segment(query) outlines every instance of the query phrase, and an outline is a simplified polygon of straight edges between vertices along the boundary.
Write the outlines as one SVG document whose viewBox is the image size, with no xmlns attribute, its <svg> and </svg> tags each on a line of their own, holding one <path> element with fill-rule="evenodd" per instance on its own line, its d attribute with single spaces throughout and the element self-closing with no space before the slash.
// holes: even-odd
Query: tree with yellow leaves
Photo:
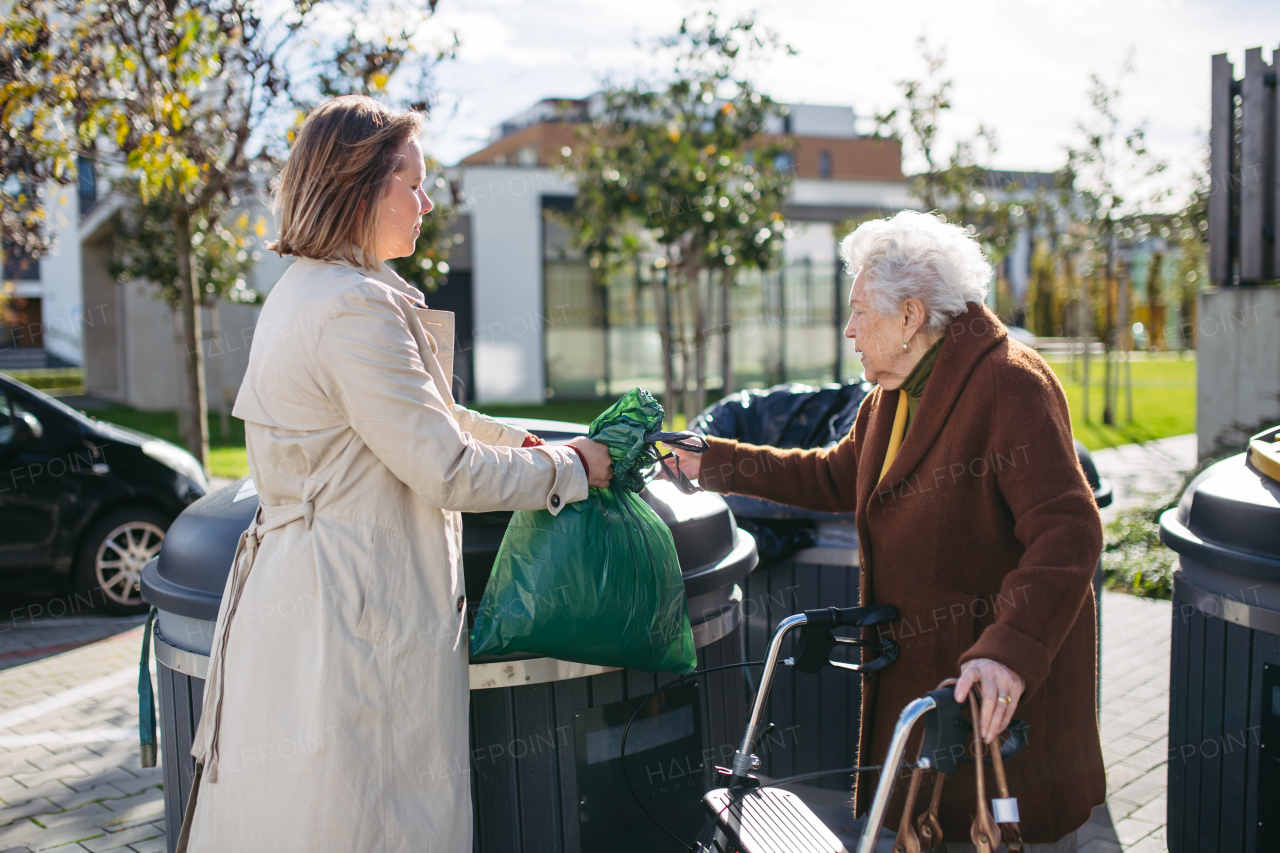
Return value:
<svg viewBox="0 0 1280 853">
<path fill-rule="evenodd" d="M 251 164 L 278 162 L 305 111 L 323 98 L 352 91 L 388 97 L 393 75 L 417 53 L 409 37 L 435 10 L 434 0 L 415 10 L 386 7 L 398 26 L 394 32 L 361 32 L 359 22 L 380 19 L 369 0 L 294 0 L 269 7 L 261 0 L 17 0 L 0 25 L 0 157 L 21 186 L 74 181 L 77 158 L 89 157 L 117 174 L 144 207 L 123 225 L 125 232 L 145 220 L 149 241 L 138 241 L 115 260 L 122 270 L 141 270 L 170 296 L 179 310 L 186 361 L 184 397 L 187 447 L 207 465 L 208 435 L 200 304 L 243 276 L 224 277 L 220 271 L 244 262 L 230 223 L 221 221 L 224 213 L 243 207 L 238 194 L 252 190 Z M 5 238 L 22 225 L 25 246 L 47 248 L 47 236 L 40 234 L 38 205 L 6 205 Z M 395 99 L 424 108 L 432 64 L 452 50 L 450 45 L 425 58 L 416 88 Z M 327 33 L 333 19 L 352 21 L 350 37 L 336 44 Z M 233 248 L 231 266 L 200 262 L 215 256 L 206 249 L 223 244 Z M 317 11 L 326 6 L 337 16 L 326 24 Z"/>
</svg>

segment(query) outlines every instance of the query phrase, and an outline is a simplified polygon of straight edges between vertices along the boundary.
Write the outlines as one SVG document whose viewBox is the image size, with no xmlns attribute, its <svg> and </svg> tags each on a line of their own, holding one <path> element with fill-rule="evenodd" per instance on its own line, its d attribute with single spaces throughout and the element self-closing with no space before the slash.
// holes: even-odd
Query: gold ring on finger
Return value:
<svg viewBox="0 0 1280 853">
<path fill-rule="evenodd" d="M 1006 705 L 1011 703 L 1012 701 L 1011 697 L 1007 694 L 1002 693 L 997 697 L 999 702 Z"/>
</svg>

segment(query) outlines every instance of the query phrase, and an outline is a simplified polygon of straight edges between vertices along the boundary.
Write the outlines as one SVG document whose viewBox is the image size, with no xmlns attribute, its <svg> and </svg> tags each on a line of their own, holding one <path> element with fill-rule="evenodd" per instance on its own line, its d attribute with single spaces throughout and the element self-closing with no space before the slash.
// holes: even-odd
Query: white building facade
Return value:
<svg viewBox="0 0 1280 853">
<path fill-rule="evenodd" d="M 584 261 L 553 213 L 571 206 L 577 187 L 562 167 L 562 148 L 576 141 L 574 121 L 587 116 L 590 101 L 547 101 L 494 128 L 490 144 L 450 170 L 459 211 L 447 284 L 426 296 L 429 305 L 458 313 L 457 373 L 470 401 L 523 403 L 612 395 L 635 385 L 661 386 L 660 345 L 654 314 L 653 265 L 639 264 L 600 293 L 592 290 Z M 788 115 L 768 130 L 792 139 L 793 190 L 784 210 L 788 220 L 785 269 L 769 273 L 740 272 L 730 307 L 734 369 L 740 386 L 850 378 L 846 366 L 857 364 L 841 339 L 848 282 L 837 261 L 837 223 L 869 215 L 888 215 L 912 205 L 897 141 L 859 136 L 850 107 L 790 105 Z M 142 409 L 176 409 L 184 357 L 171 310 L 147 281 L 117 282 L 108 273 L 114 222 L 121 201 L 83 186 L 62 189 L 51 203 L 59 248 L 39 263 L 39 278 L 5 285 L 41 300 L 42 349 L 51 363 L 82 365 L 88 394 Z M 226 303 L 219 308 L 220 334 L 214 335 L 205 311 L 205 347 L 210 410 L 216 410 L 234 397 L 243 374 L 258 308 Z M 264 250 L 249 284 L 265 295 L 289 263 Z M 266 180 L 249 202 L 251 216 L 266 214 Z M 719 356 L 710 356 L 712 389 L 719 381 Z M 724 307 L 712 305 L 709 317 L 721 318 Z"/>
</svg>

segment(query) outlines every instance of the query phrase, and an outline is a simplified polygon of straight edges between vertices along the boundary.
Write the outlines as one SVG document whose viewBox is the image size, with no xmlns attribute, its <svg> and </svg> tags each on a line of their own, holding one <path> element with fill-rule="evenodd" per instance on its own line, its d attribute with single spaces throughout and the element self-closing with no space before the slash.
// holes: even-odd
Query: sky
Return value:
<svg viewBox="0 0 1280 853">
<path fill-rule="evenodd" d="M 757 87 L 781 102 L 848 105 L 866 119 L 899 103 L 897 81 L 924 74 L 916 41 L 922 36 L 947 52 L 947 73 L 954 79 L 953 108 L 943 123 L 943 149 L 985 124 L 995 128 L 999 147 L 992 166 L 1007 169 L 1052 170 L 1062 165 L 1066 148 L 1079 140 L 1078 123 L 1089 115 L 1089 76 L 1096 72 L 1122 88 L 1119 109 L 1126 126 L 1147 122 L 1150 148 L 1169 163 L 1169 179 L 1183 191 L 1202 159 L 1207 129 L 1210 56 L 1226 51 L 1241 76 L 1245 48 L 1262 46 L 1267 60 L 1280 44 L 1280 0 L 905 0 L 868 2 L 864 0 L 722 0 L 715 5 L 725 17 L 751 11 L 799 52 L 752 68 Z M 673 31 L 694 3 L 671 0 L 441 0 L 425 44 L 452 30 L 462 43 L 455 60 L 440 67 L 437 82 L 440 103 L 432 116 L 427 147 L 442 163 L 451 164 L 484 146 L 490 127 L 545 97 L 582 97 L 599 88 L 602 79 L 659 78 L 664 72 L 651 46 L 654 38 Z M 1132 56 L 1133 73 L 1121 76 L 1126 56 Z"/>
</svg>

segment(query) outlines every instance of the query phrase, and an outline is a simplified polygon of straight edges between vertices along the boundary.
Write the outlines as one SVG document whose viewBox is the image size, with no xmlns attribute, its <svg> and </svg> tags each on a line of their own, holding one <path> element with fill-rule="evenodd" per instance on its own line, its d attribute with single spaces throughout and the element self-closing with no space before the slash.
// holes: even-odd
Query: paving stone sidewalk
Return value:
<svg viewBox="0 0 1280 853">
<path fill-rule="evenodd" d="M 161 768 L 142 769 L 138 755 L 136 686 L 142 629 L 134 629 L 78 649 L 0 672 L 0 852 L 113 850 L 155 853 L 165 850 Z"/>
<path fill-rule="evenodd" d="M 1137 853 L 1165 853 L 1166 775 L 1170 658 L 1171 603 L 1104 591 L 1102 608 L 1101 735 L 1107 778 L 1107 802 L 1078 833 L 1080 853 L 1118 853 L 1122 850 Z"/>
<path fill-rule="evenodd" d="M 1123 509 L 1168 496 L 1182 484 L 1185 474 L 1195 468 L 1197 461 L 1196 434 L 1191 433 L 1138 444 L 1133 444 L 1093 451 L 1091 456 L 1100 474 L 1111 482 L 1113 490 L 1113 504 L 1102 510 L 1103 522 L 1112 520 Z"/>
<path fill-rule="evenodd" d="M 0 672 L 0 853 L 52 850 L 79 851 L 133 850 L 137 853 L 154 853 L 165 850 L 161 770 L 141 768 L 138 757 L 136 678 L 141 631 L 134 629 L 79 649 Z M 1106 591 L 1103 595 L 1102 734 L 1108 781 L 1108 804 L 1098 809 L 1078 837 L 1081 853 L 1165 851 L 1165 762 L 1167 750 L 1170 604 Z"/>
</svg>

